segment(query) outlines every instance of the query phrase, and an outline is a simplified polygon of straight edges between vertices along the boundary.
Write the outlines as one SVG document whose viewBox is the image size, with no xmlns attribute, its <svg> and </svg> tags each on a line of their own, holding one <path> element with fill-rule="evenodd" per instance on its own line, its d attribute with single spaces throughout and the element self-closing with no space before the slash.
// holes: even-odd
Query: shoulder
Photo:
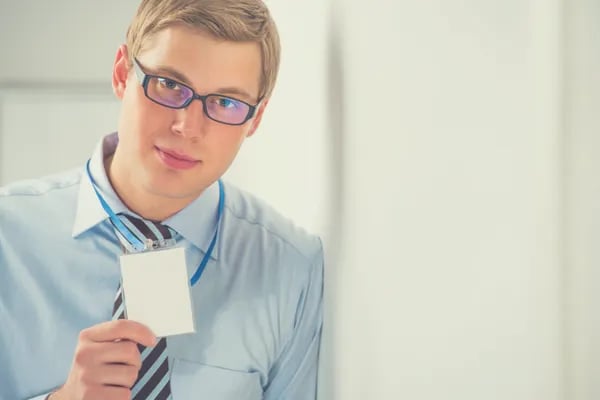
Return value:
<svg viewBox="0 0 600 400">
<path fill-rule="evenodd" d="M 38 197 L 50 194 L 52 192 L 70 188 L 79 184 L 81 177 L 81 167 L 56 174 L 34 179 L 23 180 L 10 183 L 4 186 L 0 186 L 0 199 L 15 198 L 30 196 Z"/>
<path fill-rule="evenodd" d="M 287 258 L 296 258 L 303 263 L 320 263 L 323 256 L 322 244 L 319 237 L 307 231 L 282 214 L 260 198 L 229 183 L 224 182 L 225 190 L 225 200 L 224 223 L 226 219 L 229 227 L 234 229 L 240 240 L 260 241 L 259 245 L 266 246 L 274 254 L 285 252 Z"/>
<path fill-rule="evenodd" d="M 61 173 L 47 176 L 36 179 L 17 181 L 6 185 L 0 188 L 0 217 L 4 222 L 8 218 L 13 219 L 25 214 L 29 218 L 35 216 L 44 215 L 47 219 L 54 214 L 59 213 L 61 209 L 69 208 L 71 205 L 69 201 L 74 201 L 77 195 L 78 190 L 81 177 L 81 167 Z"/>
</svg>

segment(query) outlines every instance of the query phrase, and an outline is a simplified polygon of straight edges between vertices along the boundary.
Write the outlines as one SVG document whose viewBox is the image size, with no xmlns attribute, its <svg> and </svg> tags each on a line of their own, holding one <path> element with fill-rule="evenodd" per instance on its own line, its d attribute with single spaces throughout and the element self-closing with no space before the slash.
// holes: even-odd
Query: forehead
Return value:
<svg viewBox="0 0 600 400">
<path fill-rule="evenodd" d="M 193 87 L 198 93 L 219 93 L 225 89 L 247 93 L 252 98 L 244 99 L 252 102 L 256 101 L 260 90 L 261 72 L 261 55 L 258 43 L 252 42 L 234 42 L 217 39 L 203 32 L 180 26 L 172 26 L 157 33 L 148 39 L 141 52 L 137 57 L 149 73 L 159 73 L 168 75 Z"/>
</svg>

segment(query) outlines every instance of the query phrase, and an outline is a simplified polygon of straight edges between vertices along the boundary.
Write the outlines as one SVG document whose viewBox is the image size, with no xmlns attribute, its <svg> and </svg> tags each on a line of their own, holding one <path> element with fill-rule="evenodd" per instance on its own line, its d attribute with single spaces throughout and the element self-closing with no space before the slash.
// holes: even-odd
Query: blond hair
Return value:
<svg viewBox="0 0 600 400">
<path fill-rule="evenodd" d="M 259 43 L 262 61 L 259 100 L 270 96 L 274 88 L 279 67 L 280 59 L 280 44 L 277 29 L 268 9 L 262 0 L 142 0 L 127 32 L 127 37 L 126 41 L 129 52 L 130 62 L 143 50 L 148 38 L 160 31 L 170 26 L 179 24 L 195 29 L 199 29 L 219 39 L 238 42 L 247 41 Z"/>
</svg>

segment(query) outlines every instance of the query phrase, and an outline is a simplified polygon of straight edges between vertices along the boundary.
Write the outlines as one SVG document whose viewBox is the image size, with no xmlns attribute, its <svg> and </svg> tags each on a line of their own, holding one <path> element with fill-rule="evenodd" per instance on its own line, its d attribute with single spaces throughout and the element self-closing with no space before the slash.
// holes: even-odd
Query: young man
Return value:
<svg viewBox="0 0 600 400">
<path fill-rule="evenodd" d="M 0 190 L 0 399 L 104 400 L 131 399 L 291 400 L 315 399 L 317 367 L 322 319 L 323 254 L 319 239 L 300 230 L 256 198 L 220 181 L 245 139 L 256 132 L 273 88 L 279 63 L 279 42 L 275 26 L 262 0 L 143 0 L 128 32 L 127 43 L 117 50 L 112 79 L 113 91 L 123 104 L 117 133 L 105 136 L 85 167 L 53 177 L 12 184 Z M 185 250 L 182 267 L 187 273 L 194 332 L 157 338 L 147 325 L 123 318 L 128 309 L 128 288 L 121 276 L 120 258 L 170 254 L 180 248 Z M 155 290 L 156 298 L 167 300 L 179 294 Z M 176 315 L 182 310 L 167 310 Z"/>
</svg>

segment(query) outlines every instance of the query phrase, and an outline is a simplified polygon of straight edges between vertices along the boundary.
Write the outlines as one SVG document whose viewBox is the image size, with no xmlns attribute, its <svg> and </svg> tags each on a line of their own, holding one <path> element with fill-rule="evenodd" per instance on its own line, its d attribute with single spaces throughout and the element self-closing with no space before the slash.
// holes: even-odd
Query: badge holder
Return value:
<svg viewBox="0 0 600 400">
<path fill-rule="evenodd" d="M 195 332 L 195 320 L 193 311 L 190 287 L 184 248 L 175 246 L 176 242 L 172 239 L 154 241 L 146 239 L 144 243 L 144 250 L 140 252 L 124 254 L 120 258 L 122 293 L 126 318 L 137 321 L 146 325 L 152 330 L 157 337 L 162 337 Z"/>
</svg>

